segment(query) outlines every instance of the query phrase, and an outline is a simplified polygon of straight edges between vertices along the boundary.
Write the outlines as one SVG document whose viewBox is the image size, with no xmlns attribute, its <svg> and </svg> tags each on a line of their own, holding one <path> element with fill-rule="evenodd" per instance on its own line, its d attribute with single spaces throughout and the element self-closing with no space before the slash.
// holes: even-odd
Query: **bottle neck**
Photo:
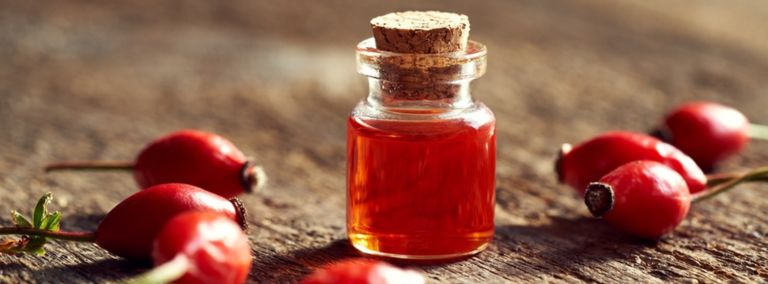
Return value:
<svg viewBox="0 0 768 284">
<path fill-rule="evenodd" d="M 369 38 L 359 43 L 357 47 L 357 68 L 359 73 L 368 77 L 370 91 L 365 103 L 376 108 L 384 108 L 389 111 L 398 111 L 416 113 L 438 113 L 452 110 L 468 108 L 474 105 L 470 92 L 470 82 L 484 74 L 486 69 L 486 47 L 479 42 L 469 41 L 465 52 L 433 54 L 405 53 L 395 53 L 376 49 L 374 38 Z"/>
<path fill-rule="evenodd" d="M 470 85 L 471 79 L 449 82 L 413 82 L 391 81 L 375 78 L 368 78 L 369 86 L 369 92 L 366 102 L 373 107 L 384 108 L 394 111 L 415 112 L 440 112 L 471 107 L 474 103 L 470 91 Z"/>
</svg>

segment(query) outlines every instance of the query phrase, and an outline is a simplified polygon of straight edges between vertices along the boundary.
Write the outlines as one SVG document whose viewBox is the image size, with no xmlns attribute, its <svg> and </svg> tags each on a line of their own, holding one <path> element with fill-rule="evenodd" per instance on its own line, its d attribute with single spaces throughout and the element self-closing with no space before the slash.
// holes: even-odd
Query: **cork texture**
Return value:
<svg viewBox="0 0 768 284">
<path fill-rule="evenodd" d="M 467 16 L 458 14 L 434 11 L 409 11 L 391 13 L 371 19 L 371 24 L 377 48 L 381 50 L 402 53 L 419 53 L 426 54 L 460 52 L 466 49 L 470 26 Z"/>
</svg>

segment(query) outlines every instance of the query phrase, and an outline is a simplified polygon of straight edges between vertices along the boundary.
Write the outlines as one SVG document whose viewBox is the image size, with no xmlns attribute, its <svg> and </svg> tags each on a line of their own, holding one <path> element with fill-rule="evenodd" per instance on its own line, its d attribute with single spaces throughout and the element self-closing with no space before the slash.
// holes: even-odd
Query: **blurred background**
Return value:
<svg viewBox="0 0 768 284">
<path fill-rule="evenodd" d="M 106 149 L 90 149 L 111 152 L 134 139 L 155 136 L 157 132 L 186 127 L 205 128 L 252 140 L 276 138 L 272 131 L 292 133 L 286 139 L 311 139 L 332 143 L 343 143 L 343 116 L 368 90 L 363 77 L 356 74 L 353 49 L 357 42 L 370 36 L 369 19 L 387 12 L 412 9 L 436 9 L 468 14 L 472 23 L 471 39 L 486 43 L 490 51 L 488 75 L 477 82 L 474 95 L 498 111 L 501 132 L 556 133 L 561 140 L 580 139 L 603 123 L 608 128 L 647 129 L 652 118 L 681 100 L 712 99 L 738 106 L 750 116 L 766 120 L 761 107 L 768 104 L 765 78 L 768 73 L 768 37 L 764 28 L 767 3 L 746 0 L 733 2 L 699 1 L 695 3 L 640 1 L 605 3 L 590 1 L 486 1 L 467 3 L 456 1 L 293 1 L 277 3 L 269 1 L 115 1 L 103 2 L 81 1 L 2 1 L 0 12 L 0 121 L 5 143 L 13 141 L 62 139 L 92 144 L 103 138 L 124 137 Z M 533 135 L 511 144 L 530 143 L 550 147 L 549 137 Z M 73 127 L 70 133 L 30 133 L 46 127 Z M 629 108 L 620 115 L 607 116 L 614 108 Z M 274 141 L 249 141 L 253 145 L 272 145 Z M 323 124 L 323 127 L 301 127 L 308 124 Z"/>
<path fill-rule="evenodd" d="M 573 193 L 555 184 L 551 168 L 555 150 L 562 142 L 576 142 L 610 129 L 649 130 L 668 109 L 681 102 L 696 99 L 718 101 L 738 108 L 754 121 L 768 123 L 768 1 L 535 1 L 38 1 L 0 1 L 0 196 L 13 196 L 0 212 L 34 202 L 41 192 L 52 191 L 67 202 L 60 204 L 65 213 L 100 215 L 136 188 L 128 174 L 42 176 L 40 166 L 49 161 L 70 158 L 131 159 L 149 140 L 179 128 L 196 128 L 220 133 L 265 165 L 272 182 L 267 192 L 246 198 L 255 213 L 252 221 L 265 232 L 251 236 L 255 251 L 268 258 L 286 251 L 322 246 L 343 237 L 346 115 L 367 92 L 366 80 L 355 72 L 354 45 L 371 35 L 369 19 L 392 11 L 415 10 L 441 10 L 467 14 L 471 22 L 471 39 L 485 43 L 489 50 L 487 75 L 475 82 L 473 95 L 496 111 L 499 137 L 498 202 L 507 223 L 544 224 L 556 217 L 582 216 L 585 211 Z M 726 164 L 725 168 L 741 168 L 765 164 L 767 148 L 762 144 Z M 768 209 L 768 205 L 751 195 L 734 195 L 732 215 Z M 79 219 L 65 223 L 65 228 L 86 229 L 94 227 L 99 217 Z M 109 258 L 105 253 L 72 245 L 86 255 L 72 263 Z M 297 277 L 306 272 L 306 267 L 272 273 Z M 255 270 L 253 277 L 268 277 L 276 267 L 270 266 Z M 703 208 L 704 220 L 712 220 L 719 210 Z M 553 241 L 569 231 L 550 231 Z M 29 259 L 26 267 L 46 267 Z M 716 236 L 720 232 L 714 224 L 709 233 Z M 618 268 L 635 260 L 617 261 Z M 529 247 L 539 245 L 531 237 Z M 25 275 L 23 269 L 9 275 Z"/>
</svg>

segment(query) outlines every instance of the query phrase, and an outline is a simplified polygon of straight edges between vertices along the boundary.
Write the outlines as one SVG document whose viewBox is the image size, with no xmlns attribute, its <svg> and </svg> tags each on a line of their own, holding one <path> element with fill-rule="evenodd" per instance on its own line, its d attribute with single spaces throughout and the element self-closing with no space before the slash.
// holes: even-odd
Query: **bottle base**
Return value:
<svg viewBox="0 0 768 284">
<path fill-rule="evenodd" d="M 489 244 L 484 244 L 474 250 L 467 252 L 449 254 L 433 255 L 416 255 L 402 254 L 388 253 L 371 250 L 361 245 L 353 244 L 353 247 L 360 252 L 367 255 L 378 257 L 405 260 L 429 261 L 444 260 L 459 259 L 471 256 L 479 253 L 487 248 Z"/>
<path fill-rule="evenodd" d="M 350 242 L 355 249 L 361 253 L 372 256 L 386 258 L 402 260 L 427 261 L 435 261 L 465 258 L 476 254 L 486 249 L 488 246 L 492 237 L 486 235 L 479 237 L 476 235 L 472 237 L 462 239 L 462 249 L 457 248 L 446 250 L 449 244 L 436 242 L 431 243 L 435 246 L 406 249 L 401 245 L 406 242 L 401 238 L 393 238 L 391 239 L 360 234 L 350 234 Z M 456 245 L 456 242 L 451 245 Z M 397 243 L 397 246 L 392 245 Z"/>
</svg>

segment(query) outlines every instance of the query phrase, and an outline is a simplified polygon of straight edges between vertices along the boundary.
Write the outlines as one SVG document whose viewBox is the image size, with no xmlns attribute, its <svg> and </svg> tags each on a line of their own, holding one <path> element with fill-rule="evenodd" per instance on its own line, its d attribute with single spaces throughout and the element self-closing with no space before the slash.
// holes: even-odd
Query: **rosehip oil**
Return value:
<svg viewBox="0 0 768 284">
<path fill-rule="evenodd" d="M 480 126 L 461 120 L 417 122 L 366 121 L 351 117 L 348 123 L 348 166 L 349 170 L 348 223 L 349 235 L 353 244 L 359 249 L 408 256 L 460 255 L 480 249 L 489 242 L 494 230 L 493 216 L 495 161 L 495 122 L 489 112 L 484 112 Z"/>
<path fill-rule="evenodd" d="M 465 52 L 446 54 L 419 54 L 384 52 L 375 49 L 372 38 L 358 44 L 358 71 L 369 78 L 370 93 L 352 112 L 348 120 L 347 169 L 347 233 L 353 247 L 366 254 L 403 259 L 437 260 L 457 258 L 482 251 L 492 239 L 494 231 L 495 169 L 496 146 L 495 119 L 492 112 L 484 104 L 473 101 L 469 91 L 470 81 L 481 76 L 485 70 L 485 46 L 471 40 Z M 424 62 L 426 66 L 402 65 L 402 62 Z M 434 62 L 440 63 L 440 67 L 430 66 Z"/>
</svg>

